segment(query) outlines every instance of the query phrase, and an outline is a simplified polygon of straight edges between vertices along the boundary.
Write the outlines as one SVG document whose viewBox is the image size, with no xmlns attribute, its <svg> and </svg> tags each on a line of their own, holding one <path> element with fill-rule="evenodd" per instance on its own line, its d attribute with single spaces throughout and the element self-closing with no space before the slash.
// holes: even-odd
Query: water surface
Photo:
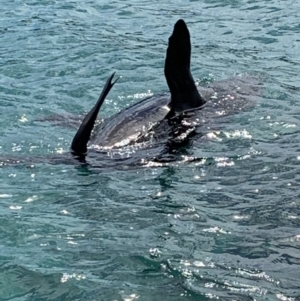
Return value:
<svg viewBox="0 0 300 301">
<path fill-rule="evenodd" d="M 187 22 L 192 38 L 192 71 L 198 82 L 226 79 L 236 73 L 250 73 L 265 78 L 263 96 L 251 109 L 228 118 L 188 149 L 187 154 L 205 158 L 199 163 L 182 163 L 125 170 L 95 170 L 67 164 L 26 164 L 0 168 L 0 205 L 0 300 L 283 300 L 296 300 L 300 298 L 299 272 L 300 224 L 299 176 L 297 171 L 300 165 L 299 144 L 300 33 L 299 17 L 300 3 L 296 1 L 230 1 L 218 0 L 196 1 L 61 1 L 14 1 L 3 0 L 0 10 L 0 101 L 1 105 L 0 138 L 1 155 L 26 157 L 56 154 L 67 151 L 75 130 L 36 120 L 54 114 L 82 114 L 93 106 L 107 77 L 114 71 L 122 77 L 110 93 L 101 114 L 108 116 L 148 95 L 167 91 L 163 70 L 166 47 L 175 22 L 181 17 Z"/>
</svg>

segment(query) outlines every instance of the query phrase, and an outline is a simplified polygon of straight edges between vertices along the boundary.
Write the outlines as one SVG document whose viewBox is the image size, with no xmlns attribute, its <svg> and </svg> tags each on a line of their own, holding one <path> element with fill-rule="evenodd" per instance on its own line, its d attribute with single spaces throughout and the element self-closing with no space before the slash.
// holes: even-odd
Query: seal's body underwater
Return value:
<svg viewBox="0 0 300 301">
<path fill-rule="evenodd" d="M 198 111 L 202 113 L 201 119 L 206 118 L 205 114 L 212 115 L 227 114 L 245 106 L 246 102 L 244 90 L 248 90 L 246 94 L 253 94 L 257 92 L 249 88 L 248 78 L 236 78 L 232 80 L 211 84 L 206 87 L 197 87 L 191 73 L 190 67 L 191 55 L 191 44 L 189 31 L 184 21 L 180 19 L 176 23 L 172 35 L 170 36 L 166 55 L 164 72 L 170 93 L 152 96 L 142 100 L 135 104 L 104 120 L 102 124 L 97 126 L 89 142 L 91 125 L 85 121 L 89 116 L 93 116 L 92 125 L 103 102 L 95 110 L 95 106 L 88 114 L 81 126 L 74 139 L 71 148 L 73 153 L 80 155 L 85 155 L 87 148 L 87 141 L 91 145 L 92 149 L 105 152 L 110 149 L 118 149 L 130 146 L 141 148 L 146 145 L 149 146 L 155 137 L 161 137 L 162 132 L 166 132 L 166 126 L 157 126 L 161 123 L 166 123 L 185 112 Z M 210 108 L 201 112 L 204 106 Z M 164 139 L 170 139 L 164 134 Z M 174 122 L 172 122 L 172 127 L 174 127 Z"/>
<path fill-rule="evenodd" d="M 61 163 L 72 164 L 78 161 L 88 163 L 93 166 L 117 166 L 119 156 L 114 160 L 109 160 L 105 154 L 115 153 L 119 154 L 125 151 L 126 158 L 132 157 L 126 165 L 135 165 L 144 160 L 158 159 L 165 150 L 164 146 L 167 146 L 167 153 L 170 149 L 168 145 L 172 145 L 172 141 L 188 140 L 190 132 L 196 128 L 204 129 L 200 125 L 207 124 L 215 117 L 224 116 L 237 112 L 248 106 L 249 101 L 258 94 L 258 87 L 255 79 L 247 76 L 238 77 L 210 84 L 205 87 L 197 87 L 190 71 L 191 51 L 191 44 L 189 31 L 184 21 L 180 20 L 175 23 L 173 32 L 169 39 L 166 55 L 164 72 L 170 92 L 146 98 L 110 117 L 105 119 L 100 125 L 95 126 L 98 113 L 107 95 L 116 81 L 112 82 L 114 74 L 109 77 L 97 102 L 83 120 L 71 143 L 70 149 L 73 156 L 66 154 L 44 158 L 39 156 L 29 160 L 34 163 L 45 162 L 57 164 Z M 0 166 L 12 163 L 25 163 L 21 158 L 0 159 Z M 132 155 L 139 149 L 139 154 Z M 179 146 L 175 142 L 175 148 Z M 125 158 L 121 154 L 121 159 Z"/>
</svg>

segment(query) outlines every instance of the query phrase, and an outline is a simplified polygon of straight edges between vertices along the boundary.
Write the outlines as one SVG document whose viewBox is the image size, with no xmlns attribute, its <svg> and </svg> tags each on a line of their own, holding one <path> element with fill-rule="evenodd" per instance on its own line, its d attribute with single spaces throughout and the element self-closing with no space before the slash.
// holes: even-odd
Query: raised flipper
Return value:
<svg viewBox="0 0 300 301">
<path fill-rule="evenodd" d="M 169 105 L 171 110 L 171 115 L 175 113 L 180 113 L 186 110 L 197 108 L 202 106 L 205 102 L 199 93 L 196 86 L 190 70 L 191 50 L 191 44 L 189 31 L 184 21 L 181 19 L 176 22 L 172 35 L 170 37 L 166 55 L 165 66 L 165 77 L 171 93 L 171 101 Z"/>
<path fill-rule="evenodd" d="M 113 73 L 108 79 L 101 93 L 97 102 L 90 112 L 86 115 L 81 124 L 76 134 L 73 139 L 71 146 L 71 154 L 78 156 L 85 156 L 87 153 L 87 145 L 89 140 L 99 111 L 106 97 L 113 86 L 119 78 L 113 82 L 112 81 L 115 73 Z"/>
</svg>

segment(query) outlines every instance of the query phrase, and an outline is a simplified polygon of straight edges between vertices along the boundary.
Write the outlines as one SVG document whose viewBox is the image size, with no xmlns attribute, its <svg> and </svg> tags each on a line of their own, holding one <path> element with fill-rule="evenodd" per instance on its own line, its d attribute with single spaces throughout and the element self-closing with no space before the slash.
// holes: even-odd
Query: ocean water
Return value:
<svg viewBox="0 0 300 301">
<path fill-rule="evenodd" d="M 299 20 L 300 2 L 295 0 L 233 1 L 222 0 L 190 1 L 110 1 L 2 0 L 0 7 L 0 158 L 18 157 L 27 163 L 0 167 L 0 300 L 22 301 L 27 300 L 127 300 L 300 300 L 300 200 L 299 196 L 300 142 L 300 74 L 300 25 Z M 250 73 L 264 79 L 263 94 L 249 110 L 229 117 L 201 141 L 190 146 L 188 153 L 205 159 L 199 163 L 176 163 L 125 170 L 112 168 L 95 170 L 70 164 L 51 164 L 47 161 L 35 164 L 33 158 L 67 152 L 76 129 L 38 120 L 55 115 L 64 116 L 84 114 L 93 106 L 108 76 L 115 70 L 121 78 L 109 95 L 101 113 L 104 118 L 149 95 L 167 91 L 163 70 L 166 47 L 175 22 L 181 17 L 187 22 L 192 37 L 192 72 L 197 82 L 222 80 L 238 73 Z"/>
</svg>

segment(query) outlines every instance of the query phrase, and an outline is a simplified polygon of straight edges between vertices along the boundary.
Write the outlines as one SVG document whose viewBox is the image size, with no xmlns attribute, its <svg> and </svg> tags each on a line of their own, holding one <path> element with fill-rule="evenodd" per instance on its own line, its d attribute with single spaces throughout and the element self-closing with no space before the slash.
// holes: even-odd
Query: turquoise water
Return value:
<svg viewBox="0 0 300 301">
<path fill-rule="evenodd" d="M 163 1 L 58 1 L 36 0 L 14 1 L 2 0 L 0 10 L 0 100 L 1 104 L 0 141 L 1 156 L 27 158 L 27 163 L 0 168 L 0 300 L 261 300 L 300 300 L 300 224 L 299 173 L 300 163 L 299 144 L 300 60 L 299 17 L 300 5 L 299 1 Z M 31 163 L 30 157 L 45 156 L 68 151 L 75 129 L 37 121 L 51 115 L 83 114 L 93 106 L 107 77 L 115 70 L 121 78 L 109 95 L 101 116 L 108 116 L 150 94 L 167 91 L 163 72 L 164 56 L 173 25 L 180 18 L 186 19 L 192 38 L 192 71 L 197 81 L 226 79 L 236 73 L 258 74 L 265 79 L 263 95 L 250 110 L 228 118 L 202 140 L 190 147 L 189 153 L 206 159 L 199 163 L 180 164 L 124 170 L 86 169 L 67 164 Z"/>
</svg>

